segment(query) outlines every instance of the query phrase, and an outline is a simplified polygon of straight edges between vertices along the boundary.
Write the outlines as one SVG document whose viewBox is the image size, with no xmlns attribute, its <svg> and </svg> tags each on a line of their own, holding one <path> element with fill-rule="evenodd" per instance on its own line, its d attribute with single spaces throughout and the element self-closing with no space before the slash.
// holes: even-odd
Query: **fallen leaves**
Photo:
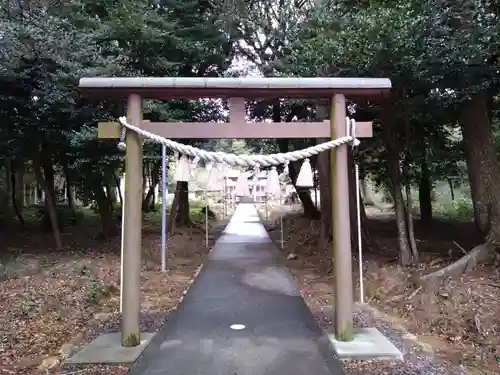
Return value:
<svg viewBox="0 0 500 375">
<path fill-rule="evenodd" d="M 366 301 L 378 309 L 402 321 L 406 328 L 433 346 L 439 353 L 441 357 L 457 365 L 465 365 L 479 369 L 485 373 L 498 373 L 500 368 L 496 359 L 500 354 L 500 282 L 500 273 L 495 267 L 484 265 L 477 266 L 461 278 L 455 279 L 446 279 L 442 283 L 425 285 L 414 282 L 414 275 L 411 270 L 401 267 L 393 260 L 397 258 L 397 247 L 396 238 L 385 230 L 374 231 L 375 239 L 380 250 L 366 249 L 363 265 L 365 294 Z M 298 260 L 290 261 L 289 265 L 300 284 L 302 293 L 313 311 L 332 305 L 333 287 L 333 275 L 327 272 L 331 261 L 331 250 L 319 241 L 319 226 L 299 215 L 291 215 L 285 218 L 285 254 L 293 253 L 298 255 Z M 453 260 L 447 255 L 450 248 L 457 248 L 456 243 L 436 236 L 427 238 L 420 236 L 420 248 L 423 254 L 423 263 L 418 271 L 426 273 Z M 359 289 L 358 267 L 353 267 L 353 280 Z M 268 228 L 272 235 L 279 232 L 279 227 L 275 225 Z M 450 226 L 450 230 L 459 230 Z M 459 256 L 464 250 L 459 249 Z"/>
<path fill-rule="evenodd" d="M 40 252 L 23 256 L 17 277 L 0 281 L 0 326 L 2 330 L 0 346 L 0 374 L 33 375 L 56 371 L 64 360 L 77 348 L 76 344 L 93 323 L 107 319 L 112 314 L 119 310 L 119 296 L 120 264 L 119 253 L 120 240 L 107 243 L 95 244 L 70 254 L 44 254 Z M 207 249 L 203 246 L 204 234 L 198 230 L 189 229 L 187 233 L 181 230 L 168 239 L 168 273 L 161 273 L 160 237 L 158 233 L 146 233 L 143 238 L 142 311 L 159 310 L 167 312 L 175 307 L 202 261 Z M 126 374 L 128 366 L 113 366 L 109 374 Z M 90 375 L 94 370 L 90 367 L 80 375 Z"/>
</svg>

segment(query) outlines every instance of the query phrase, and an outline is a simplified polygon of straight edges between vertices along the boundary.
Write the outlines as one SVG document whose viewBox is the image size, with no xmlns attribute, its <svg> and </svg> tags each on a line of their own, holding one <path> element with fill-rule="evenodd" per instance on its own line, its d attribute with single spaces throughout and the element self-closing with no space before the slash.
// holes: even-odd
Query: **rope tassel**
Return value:
<svg viewBox="0 0 500 375">
<path fill-rule="evenodd" d="M 126 150 L 126 142 L 125 144 L 126 136 L 126 132 L 127 128 L 124 126 L 122 126 L 121 130 L 120 139 L 117 147 L 120 151 L 125 152 Z"/>
<path fill-rule="evenodd" d="M 248 181 L 248 176 L 246 172 L 241 172 L 238 177 L 235 188 L 235 196 L 244 197 L 242 196 L 247 197 L 250 195 L 250 191 Z"/>
<path fill-rule="evenodd" d="M 279 176 L 277 170 L 275 166 L 273 166 L 269 172 L 267 177 L 266 184 L 266 193 L 273 198 L 279 198 L 281 194 L 281 190 Z"/>
<path fill-rule="evenodd" d="M 178 181 L 189 181 L 191 176 L 191 166 L 189 160 L 186 155 L 181 155 L 177 162 L 175 173 L 175 180 Z"/>
<path fill-rule="evenodd" d="M 283 170 L 283 175 L 288 176 L 289 174 L 289 167 L 288 162 L 286 162 Z"/>
<path fill-rule="evenodd" d="M 297 187 L 312 188 L 314 185 L 312 168 L 310 162 L 308 158 L 306 158 L 303 163 L 300 170 L 297 178 L 296 185 Z"/>
</svg>

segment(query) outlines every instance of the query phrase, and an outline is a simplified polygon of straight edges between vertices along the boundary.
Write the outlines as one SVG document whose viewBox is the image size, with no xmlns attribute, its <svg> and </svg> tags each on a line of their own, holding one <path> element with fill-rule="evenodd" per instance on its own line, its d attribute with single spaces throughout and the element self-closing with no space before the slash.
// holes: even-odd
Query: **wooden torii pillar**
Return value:
<svg viewBox="0 0 500 375">
<path fill-rule="evenodd" d="M 346 122 L 346 95 L 370 97 L 380 97 L 388 94 L 392 84 L 389 79 L 366 78 L 166 78 L 81 78 L 79 87 L 94 97 L 111 97 L 128 98 L 127 118 L 130 124 L 169 139 L 283 139 L 326 138 L 335 139 L 347 135 Z M 140 344 L 140 295 L 142 207 L 142 140 L 134 133 L 128 132 L 126 140 L 127 148 L 125 162 L 125 192 L 124 197 L 122 270 L 124 275 L 122 288 L 122 346 L 136 346 Z M 348 172 L 348 145 L 343 145 L 332 150 L 332 217 L 341 220 L 333 220 L 332 237 L 335 279 L 335 335 L 338 340 L 351 341 L 353 332 L 352 311 L 353 297 Z M 197 99 L 206 97 L 230 99 L 230 123 L 199 123 L 153 122 L 144 121 L 142 117 L 142 99 Z M 262 99 L 294 98 L 298 99 L 317 98 L 329 98 L 331 102 L 331 120 L 320 122 L 248 123 L 245 119 L 245 98 Z M 122 129 L 117 122 L 99 123 L 99 139 L 119 138 Z M 362 122 L 357 124 L 356 137 L 372 137 L 372 122 Z"/>
</svg>

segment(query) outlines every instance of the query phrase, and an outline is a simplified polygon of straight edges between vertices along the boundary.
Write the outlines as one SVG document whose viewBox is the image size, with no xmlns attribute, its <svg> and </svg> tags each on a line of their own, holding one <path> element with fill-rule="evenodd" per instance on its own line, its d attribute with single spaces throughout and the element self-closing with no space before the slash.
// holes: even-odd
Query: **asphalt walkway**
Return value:
<svg viewBox="0 0 500 375">
<path fill-rule="evenodd" d="M 338 375 L 344 374 L 340 361 L 335 357 L 326 336 L 318 326 L 302 298 L 296 284 L 259 219 L 258 214 L 253 204 L 240 204 L 224 232 L 212 249 L 208 259 L 178 309 L 171 316 L 165 326 L 155 337 L 129 373 L 135 375 Z"/>
</svg>

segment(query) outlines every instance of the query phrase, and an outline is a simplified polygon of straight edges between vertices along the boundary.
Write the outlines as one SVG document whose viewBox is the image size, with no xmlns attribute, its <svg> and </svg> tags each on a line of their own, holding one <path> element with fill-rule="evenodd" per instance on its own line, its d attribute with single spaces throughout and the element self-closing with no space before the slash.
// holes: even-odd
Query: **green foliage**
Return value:
<svg viewBox="0 0 500 375">
<path fill-rule="evenodd" d="M 203 224 L 205 221 L 205 201 L 199 200 L 192 200 L 191 199 L 189 209 L 190 207 L 190 217 L 193 223 L 198 224 Z M 209 220 L 210 220 L 216 217 L 214 213 L 210 208 L 208 212 Z"/>
<path fill-rule="evenodd" d="M 435 187 L 432 198 L 433 217 L 440 219 L 451 221 L 469 221 L 473 220 L 474 216 L 473 206 L 470 194 L 470 189 L 467 183 L 458 183 L 454 184 L 453 195 L 447 182 L 437 181 Z M 371 205 L 381 208 L 392 208 L 393 202 L 391 195 L 385 187 L 374 187 L 371 197 L 373 201 Z M 418 218 L 420 214 L 420 210 L 418 189 L 412 185 L 413 209 L 413 214 Z"/>
<path fill-rule="evenodd" d="M 89 275 L 90 273 L 90 268 L 85 264 L 77 264 L 75 267 L 78 274 L 82 276 Z"/>
<path fill-rule="evenodd" d="M 189 202 L 190 217 L 192 222 L 199 225 L 204 224 L 205 220 L 205 200 L 200 200 L 194 199 Z M 144 213 L 144 223 L 153 227 L 159 228 L 161 224 L 161 206 L 159 205 L 155 210 L 150 212 Z M 208 212 L 209 220 L 210 221 L 217 219 L 217 215 L 209 208 Z M 170 207 L 168 204 L 167 209 L 167 221 L 170 213 Z"/>
<path fill-rule="evenodd" d="M 473 218 L 474 212 L 472 203 L 470 197 L 466 196 L 462 196 L 457 199 L 453 201 L 437 205 L 436 210 L 438 217 L 441 217 L 450 221 L 471 221 Z"/>
<path fill-rule="evenodd" d="M 61 230 L 65 229 L 64 228 L 76 226 L 82 222 L 84 218 L 84 214 L 81 210 L 73 211 L 68 207 L 64 205 L 59 205 L 55 207 L 59 225 Z M 35 206 L 30 208 L 32 211 L 31 217 L 35 218 L 40 223 L 42 230 L 47 231 L 51 231 L 51 224 L 47 208 L 44 204 L 43 206 Z"/>
<path fill-rule="evenodd" d="M 87 277 L 84 288 L 84 299 L 86 303 L 91 304 L 96 304 L 102 299 L 107 297 L 113 292 L 113 288 L 106 284 L 95 276 L 91 274 Z"/>
<path fill-rule="evenodd" d="M 456 110 L 471 93 L 495 87 L 499 81 L 498 71 L 499 21 L 498 9 L 487 2 L 476 0 L 435 2 L 427 0 L 391 1 L 357 1 L 323 2 L 312 11 L 295 31 L 295 38 L 288 43 L 294 48 L 286 49 L 279 65 L 282 73 L 303 76 L 344 76 L 389 77 L 393 85 L 393 99 L 392 112 L 387 116 L 394 122 L 395 130 L 394 153 L 408 164 L 406 180 L 416 183 L 426 168 L 432 180 L 452 179 L 464 182 L 466 174 L 463 158 L 461 134 L 456 128 L 457 116 Z M 390 181 L 388 143 L 388 124 L 381 121 L 384 117 L 382 111 L 389 110 L 369 101 L 351 103 L 356 110 L 354 117 L 368 115 L 366 120 L 375 119 L 375 133 L 381 136 L 363 142 L 360 157 L 362 170 L 379 184 L 386 184 Z"/>
<path fill-rule="evenodd" d="M 128 335 L 123 342 L 123 346 L 126 347 L 134 347 L 140 345 L 140 332 L 136 332 L 138 333 L 133 333 Z"/>
<path fill-rule="evenodd" d="M 229 65 L 233 55 L 232 42 L 217 21 L 218 15 L 211 3 L 198 0 L 161 1 L 153 3 L 135 0 L 103 2 L 99 0 L 92 0 L 81 3 L 62 3 L 33 4 L 0 12 L 1 42 L 0 48 L 0 82 L 5 89 L 0 95 L 0 116 L 4 125 L 0 130 L 0 165 L 6 162 L 29 165 L 31 169 L 41 167 L 38 177 L 45 176 L 51 185 L 52 174 L 63 175 L 76 190 L 76 198 L 86 205 L 97 202 L 101 212 L 112 209 L 101 192 L 123 169 L 123 155 L 117 150 L 116 141 L 97 140 L 96 121 L 114 120 L 125 113 L 125 102 L 81 97 L 77 85 L 82 76 L 215 76 L 223 74 Z M 155 121 L 218 121 L 221 117 L 218 103 L 203 101 L 174 101 L 164 102 L 148 100 L 144 104 L 145 117 Z M 145 144 L 144 149 L 144 164 L 147 169 L 158 164 L 161 155 L 159 145 Z M 73 225 L 78 219 L 57 211 L 63 222 L 60 226 Z M 38 216 L 44 220 L 43 227 L 49 228 L 46 214 Z M 188 139 L 187 143 L 201 145 Z"/>
<path fill-rule="evenodd" d="M 498 83 L 499 10 L 488 1 L 468 0 L 435 2 L 428 0 L 392 1 L 278 2 L 265 0 L 243 4 L 245 9 L 227 7 L 225 3 L 196 0 L 161 0 L 153 3 L 135 0 L 111 1 L 90 0 L 83 3 L 38 3 L 1 13 L 0 82 L 4 88 L 0 96 L 0 164 L 24 165 L 50 181 L 52 174 L 63 175 L 76 190 L 76 198 L 85 204 L 100 204 L 98 212 L 117 213 L 103 192 L 123 170 L 123 155 L 116 149 L 116 141 L 97 140 L 96 121 L 112 120 L 125 113 L 125 102 L 82 97 L 76 87 L 81 76 L 215 76 L 244 74 L 246 70 L 227 72 L 233 57 L 246 57 L 263 76 L 347 76 L 390 77 L 393 85 L 396 154 L 407 163 L 406 181 L 416 184 L 426 169 L 433 181 L 451 178 L 458 183 L 467 180 L 456 110 L 467 96 L 479 90 L 494 89 Z M 362 171 L 381 185 L 389 185 L 388 131 L 379 104 L 369 101 L 352 103 L 357 115 L 375 121 L 376 138 L 363 142 L 361 151 Z M 145 117 L 153 121 L 218 121 L 227 119 L 225 101 L 168 101 L 147 100 L 144 104 Z M 315 118 L 315 102 L 294 101 L 248 102 L 247 114 L 253 119 L 290 121 L 294 118 L 308 120 Z M 279 151 L 277 140 L 182 140 L 207 149 L 238 153 L 270 153 Z M 148 171 L 158 167 L 161 147 L 146 143 L 144 147 L 144 165 Z M 57 208 L 61 229 L 83 221 L 81 214 Z M 290 149 L 306 148 L 312 140 L 292 140 L 286 146 Z M 45 229 L 49 227 L 46 213 L 35 212 Z M 494 123 L 498 124 L 498 97 L 493 104 Z"/>
<path fill-rule="evenodd" d="M 0 280 L 8 279 L 12 279 L 18 277 L 18 274 L 13 264 L 10 262 L 3 260 L 1 261 L 0 262 Z"/>
<path fill-rule="evenodd" d="M 158 207 L 158 209 L 145 213 L 144 214 L 144 225 L 148 224 L 154 227 L 158 228 L 161 224 L 161 222 L 162 218 L 160 209 Z M 167 219 L 169 214 L 170 209 L 169 205 L 167 208 Z"/>
<path fill-rule="evenodd" d="M 20 309 L 20 313 L 23 317 L 28 318 L 32 317 L 38 310 L 38 303 L 33 299 L 29 296 L 26 296 L 22 299 Z"/>
<path fill-rule="evenodd" d="M 248 141 L 240 139 L 215 139 L 213 140 L 209 140 L 204 143 L 204 149 L 220 152 L 233 153 L 238 155 L 249 154 L 253 152 L 252 148 L 248 146 Z"/>
<path fill-rule="evenodd" d="M 459 185 L 454 188 L 454 195 L 453 197 L 447 184 L 439 183 L 436 187 L 433 199 L 433 209 L 435 217 L 451 221 L 471 221 L 474 217 L 473 205 L 470 195 L 470 190 L 467 185 Z M 416 196 L 415 201 L 415 211 L 418 215 L 419 209 L 418 198 L 418 194 L 413 194 Z"/>
<path fill-rule="evenodd" d="M 245 140 L 232 140 L 231 148 L 231 152 L 238 155 L 247 154 L 249 154 L 249 150 L 250 151 L 247 147 Z"/>
</svg>

